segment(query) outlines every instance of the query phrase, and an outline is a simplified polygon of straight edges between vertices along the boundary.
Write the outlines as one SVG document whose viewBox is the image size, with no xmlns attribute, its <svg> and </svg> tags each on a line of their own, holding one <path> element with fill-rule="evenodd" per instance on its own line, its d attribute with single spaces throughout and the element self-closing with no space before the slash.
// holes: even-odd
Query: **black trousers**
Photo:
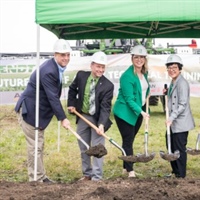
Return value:
<svg viewBox="0 0 200 200">
<path fill-rule="evenodd" d="M 139 130 L 141 126 L 143 118 L 142 115 L 139 116 L 137 121 L 135 125 L 135 126 L 128 124 L 127 122 L 120 118 L 114 115 L 114 117 L 121 135 L 122 139 L 122 147 L 126 153 L 128 155 L 126 156 L 133 155 L 133 144 L 135 137 Z M 123 168 L 127 170 L 128 172 L 133 171 L 133 162 L 124 162 L 123 160 Z"/>
<path fill-rule="evenodd" d="M 186 175 L 187 156 L 186 148 L 188 135 L 188 131 L 184 132 L 174 133 L 173 134 L 171 130 L 170 132 L 171 142 L 171 150 L 173 154 L 176 150 L 179 150 L 180 152 L 180 156 L 177 160 L 170 162 L 172 169 L 172 173 L 174 173 L 176 177 L 180 177 L 184 178 Z M 168 147 L 167 140 L 167 133 L 166 135 L 166 143 Z"/>
</svg>

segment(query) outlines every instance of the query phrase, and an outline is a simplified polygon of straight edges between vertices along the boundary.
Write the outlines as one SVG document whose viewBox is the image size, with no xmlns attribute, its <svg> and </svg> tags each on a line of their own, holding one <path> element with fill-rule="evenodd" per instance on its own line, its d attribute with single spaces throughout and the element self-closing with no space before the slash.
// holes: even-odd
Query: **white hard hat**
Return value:
<svg viewBox="0 0 200 200">
<path fill-rule="evenodd" d="M 53 49 L 54 52 L 59 53 L 70 53 L 72 50 L 68 42 L 69 41 L 67 41 L 63 39 L 58 39 L 55 43 Z"/>
<path fill-rule="evenodd" d="M 107 63 L 107 57 L 105 53 L 100 51 L 95 53 L 92 55 L 91 61 L 96 63 L 106 65 Z"/>
<path fill-rule="evenodd" d="M 170 63 L 178 63 L 182 65 L 183 65 L 182 60 L 178 55 L 171 54 L 173 55 L 170 55 L 167 59 L 166 65 Z"/>
<path fill-rule="evenodd" d="M 142 45 L 138 45 L 134 46 L 131 50 L 131 55 L 138 55 L 143 56 L 147 56 L 147 52 L 146 48 Z"/>
</svg>

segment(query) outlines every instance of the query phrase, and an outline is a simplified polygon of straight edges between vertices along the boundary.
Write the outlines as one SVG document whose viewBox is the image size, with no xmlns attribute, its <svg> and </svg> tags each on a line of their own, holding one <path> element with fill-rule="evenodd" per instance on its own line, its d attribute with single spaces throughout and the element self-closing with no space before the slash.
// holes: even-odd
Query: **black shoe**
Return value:
<svg viewBox="0 0 200 200">
<path fill-rule="evenodd" d="M 175 177 L 178 178 L 184 178 L 179 175 L 179 174 L 175 174 Z"/>
<path fill-rule="evenodd" d="M 53 181 L 48 178 L 45 178 L 45 180 L 44 178 L 42 182 L 45 183 L 55 183 Z"/>
</svg>

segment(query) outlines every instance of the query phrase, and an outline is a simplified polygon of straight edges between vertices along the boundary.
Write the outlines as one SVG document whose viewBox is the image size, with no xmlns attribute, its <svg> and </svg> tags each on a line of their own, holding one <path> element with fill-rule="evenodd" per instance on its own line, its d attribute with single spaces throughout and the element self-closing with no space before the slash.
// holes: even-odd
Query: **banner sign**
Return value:
<svg viewBox="0 0 200 200">
<path fill-rule="evenodd" d="M 30 75 L 36 68 L 36 58 L 28 59 L 10 59 L 6 58 L 0 60 L 0 104 L 10 104 L 15 103 L 16 98 L 25 88 L 29 80 Z M 167 72 L 165 64 L 166 60 L 169 55 L 165 54 L 166 55 L 148 55 L 149 76 L 148 77 L 150 82 L 151 90 L 151 95 L 162 95 L 162 91 L 165 83 L 169 85 L 171 80 Z M 187 55 L 183 54 L 185 55 L 180 55 L 183 61 L 183 67 L 182 74 L 190 84 L 190 88 L 191 96 L 196 97 L 200 97 L 200 55 Z M 108 64 L 106 68 L 105 75 L 109 80 L 113 82 L 115 86 L 114 95 L 116 96 L 118 92 L 119 86 L 119 79 L 121 75 L 131 64 L 131 54 L 116 54 L 114 55 L 108 55 Z M 71 57 L 70 63 L 65 71 L 63 78 L 63 90 L 62 99 L 67 97 L 67 89 L 69 85 L 72 81 L 78 70 L 90 70 L 90 56 L 86 56 L 84 57 Z M 47 60 L 45 59 L 40 59 L 40 65 Z"/>
</svg>

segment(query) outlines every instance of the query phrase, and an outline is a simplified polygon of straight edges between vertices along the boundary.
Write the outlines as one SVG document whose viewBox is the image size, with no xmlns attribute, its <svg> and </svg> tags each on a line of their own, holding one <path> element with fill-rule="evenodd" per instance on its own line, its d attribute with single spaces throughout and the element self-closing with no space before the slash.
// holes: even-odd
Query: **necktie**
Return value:
<svg viewBox="0 0 200 200">
<path fill-rule="evenodd" d="M 59 73 L 60 83 L 62 83 L 63 74 L 66 68 L 67 67 L 63 68 L 59 66 Z"/>
<path fill-rule="evenodd" d="M 95 113 L 95 81 L 96 80 L 92 79 L 90 85 L 90 89 L 89 104 L 89 114 L 92 115 Z"/>
</svg>

